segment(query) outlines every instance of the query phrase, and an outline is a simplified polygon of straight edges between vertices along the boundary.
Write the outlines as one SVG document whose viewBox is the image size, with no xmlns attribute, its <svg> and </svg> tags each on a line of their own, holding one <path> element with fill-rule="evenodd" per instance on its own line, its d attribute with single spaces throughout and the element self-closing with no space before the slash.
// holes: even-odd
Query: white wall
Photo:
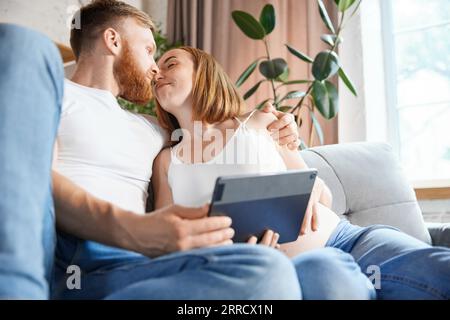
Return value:
<svg viewBox="0 0 450 320">
<path fill-rule="evenodd" d="M 53 0 L 49 1 L 41 0 L 34 1 L 24 0 L 0 0 L 0 22 L 14 23 L 32 28 L 45 34 L 53 40 L 69 46 L 70 32 L 70 21 L 73 15 L 80 6 L 89 2 L 89 0 Z M 147 12 L 151 16 L 155 23 L 160 23 L 164 32 L 166 30 L 167 6 L 168 0 L 123 0 L 127 3 Z M 66 77 L 70 78 L 74 68 L 73 62 L 65 67 Z"/>
<path fill-rule="evenodd" d="M 161 25 L 162 32 L 165 33 L 167 29 L 166 26 L 167 15 L 168 5 L 168 0 L 142 0 L 142 10 L 143 10 L 148 13 L 155 23 L 160 23 Z"/>
<path fill-rule="evenodd" d="M 18 24 L 32 28 L 45 34 L 55 41 L 68 45 L 69 43 L 70 28 L 68 25 L 73 14 L 80 5 L 90 2 L 87 0 L 38 0 L 34 1 L 26 0 L 0 0 L 0 21 L 5 22 Z M 145 11 L 157 22 L 161 22 L 165 31 L 167 8 L 167 0 L 125 0 L 125 2 Z"/>
<path fill-rule="evenodd" d="M 20 0 L 2 0 L 0 3 L 0 22 L 6 22 L 13 23 L 29 27 L 39 31 L 45 34 L 55 41 L 65 44 L 69 43 L 70 28 L 65 24 L 70 18 L 70 9 L 79 5 L 79 0 L 58 0 L 48 1 L 40 0 L 36 1 Z"/>
</svg>

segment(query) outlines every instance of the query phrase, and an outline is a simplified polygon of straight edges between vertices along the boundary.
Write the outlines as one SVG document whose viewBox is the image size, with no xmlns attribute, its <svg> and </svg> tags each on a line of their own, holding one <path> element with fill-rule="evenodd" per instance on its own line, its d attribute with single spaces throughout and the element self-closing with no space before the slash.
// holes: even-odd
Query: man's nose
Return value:
<svg viewBox="0 0 450 320">
<path fill-rule="evenodd" d="M 153 64 L 150 71 L 152 72 L 150 73 L 154 76 L 152 77 L 156 77 L 160 72 L 160 71 L 159 67 L 155 64 Z"/>
</svg>

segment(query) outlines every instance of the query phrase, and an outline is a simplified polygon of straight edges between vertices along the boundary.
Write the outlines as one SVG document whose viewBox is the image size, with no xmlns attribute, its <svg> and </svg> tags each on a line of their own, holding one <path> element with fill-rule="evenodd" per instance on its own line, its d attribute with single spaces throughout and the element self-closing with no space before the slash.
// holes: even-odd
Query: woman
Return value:
<svg viewBox="0 0 450 320">
<path fill-rule="evenodd" d="M 244 104 L 230 80 L 212 57 L 197 49 L 184 47 L 167 52 L 159 61 L 160 73 L 155 79 L 154 88 L 160 122 L 173 136 L 183 137 L 172 148 L 163 150 L 155 161 L 152 181 L 155 194 L 155 207 L 159 208 L 174 203 L 194 206 L 205 203 L 211 199 L 215 179 L 219 176 L 241 174 L 273 172 L 307 168 L 299 153 L 276 145 L 265 128 L 273 119 L 272 115 L 256 112 L 244 113 Z M 381 286 L 377 292 L 379 298 L 394 299 L 411 298 L 450 299 L 450 249 L 431 247 L 390 227 L 382 226 L 358 227 L 340 219 L 331 209 L 331 193 L 320 178 L 314 188 L 308 209 L 297 241 L 279 246 L 288 256 L 292 257 L 300 278 L 303 291 L 309 291 L 303 284 L 305 279 L 317 277 L 313 270 L 308 270 L 307 255 L 329 255 L 330 250 L 320 248 L 328 247 L 351 254 L 347 266 L 354 271 L 357 265 L 364 271 L 378 267 Z M 269 230 L 260 242 L 277 248 L 278 235 Z M 361 282 L 361 277 L 353 277 L 347 285 L 355 281 Z M 248 241 L 254 244 L 257 239 L 253 238 Z M 346 282 L 342 280 L 342 287 L 346 286 Z"/>
</svg>

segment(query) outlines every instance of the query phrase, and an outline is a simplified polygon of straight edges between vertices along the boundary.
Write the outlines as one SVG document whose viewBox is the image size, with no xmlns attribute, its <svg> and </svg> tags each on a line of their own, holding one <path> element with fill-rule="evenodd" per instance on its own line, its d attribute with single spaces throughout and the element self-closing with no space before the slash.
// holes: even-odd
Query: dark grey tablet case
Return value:
<svg viewBox="0 0 450 320">
<path fill-rule="evenodd" d="M 246 242 L 252 234 L 260 238 L 266 229 L 270 229 L 280 234 L 279 244 L 294 241 L 298 238 L 301 226 L 317 173 L 315 169 L 306 170 L 294 170 L 278 174 L 219 177 L 216 182 L 210 209 L 210 216 L 224 215 L 232 217 L 232 226 L 235 230 L 234 242 Z"/>
</svg>

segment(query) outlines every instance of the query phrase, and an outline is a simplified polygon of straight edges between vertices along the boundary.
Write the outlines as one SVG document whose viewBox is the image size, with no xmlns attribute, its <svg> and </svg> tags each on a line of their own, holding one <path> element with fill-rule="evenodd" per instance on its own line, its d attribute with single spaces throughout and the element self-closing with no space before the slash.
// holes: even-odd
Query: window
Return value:
<svg viewBox="0 0 450 320">
<path fill-rule="evenodd" d="M 443 183 L 450 187 L 450 0 L 396 0 L 394 1 L 381 1 L 383 18 L 385 50 L 386 80 L 390 136 L 393 143 L 397 147 L 400 158 L 408 176 L 413 181 L 433 181 L 438 185 Z"/>
</svg>

